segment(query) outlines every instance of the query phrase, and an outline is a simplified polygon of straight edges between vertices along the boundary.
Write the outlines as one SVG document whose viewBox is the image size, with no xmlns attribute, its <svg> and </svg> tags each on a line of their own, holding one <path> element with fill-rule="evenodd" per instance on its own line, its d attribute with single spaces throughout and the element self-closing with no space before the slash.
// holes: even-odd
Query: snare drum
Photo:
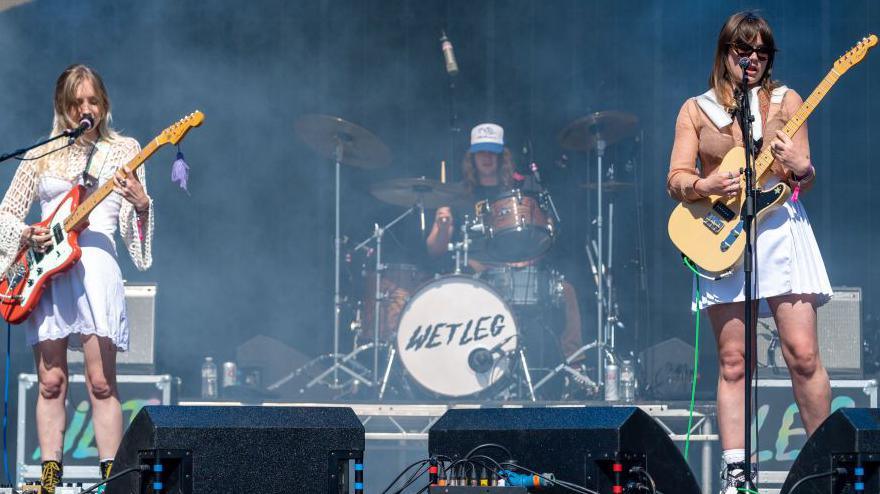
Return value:
<svg viewBox="0 0 880 494">
<path fill-rule="evenodd" d="M 519 267 L 508 266 L 498 267 L 491 267 L 480 274 L 480 278 L 485 281 L 502 296 L 507 303 L 515 307 L 524 306 L 540 306 L 544 308 L 559 307 L 564 300 L 562 277 L 555 271 L 532 265 Z"/>
<path fill-rule="evenodd" d="M 540 194 L 524 192 L 519 189 L 512 189 L 491 200 L 487 200 L 477 204 L 476 211 L 488 239 L 488 249 L 492 257 L 497 261 L 510 262 L 530 260 L 542 255 L 552 246 L 555 234 L 554 223 L 543 198 Z"/>
<path fill-rule="evenodd" d="M 502 298 L 484 283 L 471 277 L 459 276 L 446 276 L 426 284 L 414 294 L 401 315 L 397 333 L 397 347 L 402 363 L 411 377 L 424 388 L 436 394 L 452 397 L 463 397 L 484 391 L 509 373 L 514 363 L 511 356 L 517 347 L 517 328 L 511 311 Z"/>
</svg>

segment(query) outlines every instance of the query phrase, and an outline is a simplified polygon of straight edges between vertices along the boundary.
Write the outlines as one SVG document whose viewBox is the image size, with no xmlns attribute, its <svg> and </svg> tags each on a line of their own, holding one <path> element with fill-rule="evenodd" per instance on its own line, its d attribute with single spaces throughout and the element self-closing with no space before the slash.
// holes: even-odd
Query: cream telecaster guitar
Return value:
<svg viewBox="0 0 880 494">
<path fill-rule="evenodd" d="M 720 274 L 737 264 L 745 251 L 745 238 L 741 216 L 741 210 L 745 197 L 745 191 L 743 186 L 740 193 L 734 197 L 712 196 L 688 203 L 681 203 L 673 210 L 668 222 L 668 233 L 675 246 L 703 270 Z M 862 40 L 853 48 L 835 62 L 833 67 L 782 129 L 790 137 L 794 135 L 842 74 L 862 60 L 869 49 L 878 43 L 877 36 L 872 34 Z M 783 203 L 791 194 L 787 184 L 779 183 L 768 189 L 758 191 L 755 207 L 758 222 L 766 212 Z M 726 154 L 717 171 L 722 174 L 737 173 L 745 166 L 745 150 L 741 147 L 735 147 Z M 773 159 L 768 146 L 755 159 L 755 176 L 758 184 L 763 185 L 768 178 Z"/>
<path fill-rule="evenodd" d="M 71 268 L 80 258 L 81 252 L 78 242 L 78 233 L 88 226 L 88 214 L 113 191 L 113 181 L 109 180 L 85 199 L 85 188 L 80 185 L 74 186 L 50 217 L 35 225 L 47 227 L 52 237 L 52 244 L 42 253 L 27 246 L 18 253 L 16 260 L 0 280 L 0 315 L 10 323 L 17 324 L 25 320 L 36 305 L 45 288 L 52 277 Z M 189 130 L 200 125 L 205 118 L 202 112 L 196 111 L 166 129 L 123 166 L 127 170 L 133 172 L 161 147 L 167 144 L 177 144 Z"/>
</svg>

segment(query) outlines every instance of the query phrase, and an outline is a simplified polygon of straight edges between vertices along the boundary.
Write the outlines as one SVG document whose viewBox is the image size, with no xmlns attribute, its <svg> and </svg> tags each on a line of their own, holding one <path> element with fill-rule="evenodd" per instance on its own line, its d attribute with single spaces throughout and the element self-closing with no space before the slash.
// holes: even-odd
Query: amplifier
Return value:
<svg viewBox="0 0 880 494">
<path fill-rule="evenodd" d="M 832 299 L 817 310 L 817 328 L 820 354 L 822 362 L 831 376 L 859 378 L 863 376 L 861 288 L 855 287 L 835 287 Z M 787 367 L 783 357 L 775 323 L 772 317 L 758 319 L 757 336 L 757 349 L 758 375 L 763 378 L 788 377 Z"/>
<path fill-rule="evenodd" d="M 126 312 L 129 324 L 130 332 L 129 351 L 117 353 L 117 363 L 121 369 L 132 371 L 135 366 L 150 374 L 155 363 L 155 311 L 157 287 L 156 283 L 142 284 L 131 283 L 125 285 Z M 68 350 L 68 363 L 83 365 L 83 353 L 79 351 Z"/>
</svg>

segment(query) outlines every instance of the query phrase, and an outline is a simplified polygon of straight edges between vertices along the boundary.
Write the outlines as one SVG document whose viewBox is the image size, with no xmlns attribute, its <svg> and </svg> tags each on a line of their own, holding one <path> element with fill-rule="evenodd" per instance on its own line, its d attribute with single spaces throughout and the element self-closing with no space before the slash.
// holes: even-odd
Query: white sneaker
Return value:
<svg viewBox="0 0 880 494">
<path fill-rule="evenodd" d="M 741 494 L 740 488 L 748 488 L 745 475 L 745 462 L 737 462 L 726 465 L 720 472 L 721 482 L 721 487 L 720 494 Z M 757 465 L 752 464 L 751 475 L 751 485 L 755 485 L 757 470 Z"/>
</svg>

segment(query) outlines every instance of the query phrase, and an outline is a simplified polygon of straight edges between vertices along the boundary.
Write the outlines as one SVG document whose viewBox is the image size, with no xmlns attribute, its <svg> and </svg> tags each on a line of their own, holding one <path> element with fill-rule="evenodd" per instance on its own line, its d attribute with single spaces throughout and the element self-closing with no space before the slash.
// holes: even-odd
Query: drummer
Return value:
<svg viewBox="0 0 880 494">
<path fill-rule="evenodd" d="M 452 205 L 441 207 L 436 210 L 434 223 L 426 240 L 427 249 L 430 256 L 438 258 L 447 253 L 449 243 L 453 240 L 456 227 L 453 211 L 461 218 L 466 214 L 474 216 L 474 202 L 494 198 L 503 192 L 518 188 L 523 192 L 538 192 L 540 189 L 532 177 L 519 175 L 516 171 L 511 152 L 504 144 L 504 129 L 495 123 L 483 123 L 474 127 L 471 132 L 470 147 L 462 161 L 463 180 L 462 184 L 468 194 L 474 201 L 468 205 Z M 582 347 L 581 318 L 576 293 L 572 285 L 566 281 L 562 282 L 565 312 L 564 328 L 559 336 L 561 352 L 567 357 Z M 523 268 L 539 262 L 538 260 L 512 263 L 488 263 L 469 259 L 468 266 L 478 274 L 492 267 L 500 267 Z"/>
</svg>

